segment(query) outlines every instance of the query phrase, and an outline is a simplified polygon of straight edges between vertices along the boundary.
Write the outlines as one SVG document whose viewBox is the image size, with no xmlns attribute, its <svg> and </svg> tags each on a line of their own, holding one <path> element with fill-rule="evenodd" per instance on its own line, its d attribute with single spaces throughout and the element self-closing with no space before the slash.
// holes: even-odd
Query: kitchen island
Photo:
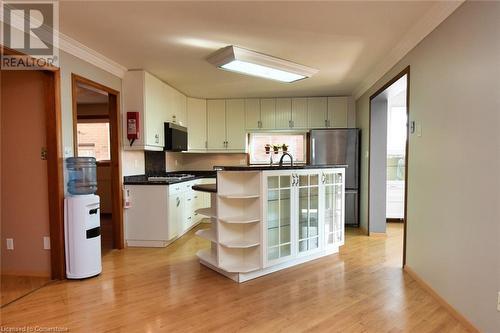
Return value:
<svg viewBox="0 0 500 333">
<path fill-rule="evenodd" d="M 338 252 L 340 246 L 344 244 L 344 227 L 345 165 L 325 166 L 313 166 L 302 165 L 286 167 L 243 167 L 239 166 L 217 167 L 217 188 L 211 191 L 211 206 L 196 211 L 211 218 L 211 229 L 200 230 L 195 234 L 210 241 L 211 247 L 197 252 L 200 263 L 238 282 L 242 282 L 286 268 Z"/>
</svg>

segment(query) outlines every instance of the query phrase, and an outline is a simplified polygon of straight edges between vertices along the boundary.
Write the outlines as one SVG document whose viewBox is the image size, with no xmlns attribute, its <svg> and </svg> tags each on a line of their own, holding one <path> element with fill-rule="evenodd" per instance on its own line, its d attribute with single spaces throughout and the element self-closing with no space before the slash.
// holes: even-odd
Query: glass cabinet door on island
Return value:
<svg viewBox="0 0 500 333">
<path fill-rule="evenodd" d="M 282 258 L 285 258 L 292 255 L 291 237 L 292 213 L 291 215 L 292 199 L 292 178 L 290 174 L 287 175 L 277 175 L 267 176 L 267 227 L 267 261 L 276 261 Z"/>
<path fill-rule="evenodd" d="M 340 171 L 333 171 L 329 172 L 327 171 L 322 174 L 322 181 L 324 189 L 324 194 L 325 198 L 324 203 L 324 223 L 325 241 L 326 247 L 336 247 L 344 244 L 344 227 L 343 222 L 344 218 L 343 214 L 344 200 L 343 173 Z"/>
<path fill-rule="evenodd" d="M 311 174 L 298 174 L 298 209 L 297 213 L 298 219 L 298 252 L 301 253 L 317 249 L 320 247 L 319 240 L 319 173 L 313 173 Z"/>
</svg>

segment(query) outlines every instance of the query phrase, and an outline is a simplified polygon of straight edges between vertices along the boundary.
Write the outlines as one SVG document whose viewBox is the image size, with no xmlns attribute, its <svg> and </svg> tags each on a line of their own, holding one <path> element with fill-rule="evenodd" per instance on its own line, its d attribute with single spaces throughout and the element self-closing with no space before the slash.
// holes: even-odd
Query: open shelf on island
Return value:
<svg viewBox="0 0 500 333">
<path fill-rule="evenodd" d="M 215 210 L 213 208 L 209 207 L 210 208 L 202 208 L 195 210 L 195 213 L 209 217 L 216 217 Z"/>
<path fill-rule="evenodd" d="M 220 242 L 220 245 L 227 248 L 249 248 L 257 246 L 261 245 L 260 244 L 259 242 L 255 242 L 250 240 L 233 240 L 235 241 L 230 241 Z"/>
<path fill-rule="evenodd" d="M 217 173 L 218 181 L 218 196 L 223 198 L 234 199 L 260 198 L 260 172 L 234 172 L 220 171 Z"/>
<path fill-rule="evenodd" d="M 204 250 L 199 250 L 196 255 L 199 259 L 204 261 L 210 264 L 215 266 L 217 265 L 217 261 L 215 257 L 212 253 L 212 250 L 210 249 L 202 249 Z"/>
<path fill-rule="evenodd" d="M 233 193 L 231 194 L 219 194 L 218 196 L 222 198 L 231 199 L 255 199 L 260 197 L 260 194 L 250 193 Z"/>
<path fill-rule="evenodd" d="M 219 220 L 220 221 L 224 223 L 233 224 L 244 224 L 255 223 L 260 222 L 260 218 L 256 217 L 241 216 L 238 216 L 234 217 L 220 217 Z"/>
<path fill-rule="evenodd" d="M 209 229 L 203 229 L 196 231 L 196 233 L 195 234 L 200 237 L 213 242 L 216 242 L 216 236 L 215 229 L 211 229 L 211 228 Z"/>
</svg>

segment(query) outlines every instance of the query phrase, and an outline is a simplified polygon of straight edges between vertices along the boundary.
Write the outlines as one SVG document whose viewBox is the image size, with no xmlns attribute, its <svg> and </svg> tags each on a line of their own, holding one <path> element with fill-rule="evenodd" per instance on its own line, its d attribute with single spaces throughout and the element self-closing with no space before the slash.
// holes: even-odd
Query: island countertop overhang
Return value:
<svg viewBox="0 0 500 333">
<path fill-rule="evenodd" d="M 284 170 L 317 169 L 340 168 L 347 168 L 347 165 L 342 164 L 338 164 L 334 165 L 331 164 L 327 165 L 293 165 L 295 166 L 286 165 L 281 167 L 277 166 L 264 165 L 244 166 L 214 166 L 214 170 L 219 171 L 261 171 Z"/>
</svg>

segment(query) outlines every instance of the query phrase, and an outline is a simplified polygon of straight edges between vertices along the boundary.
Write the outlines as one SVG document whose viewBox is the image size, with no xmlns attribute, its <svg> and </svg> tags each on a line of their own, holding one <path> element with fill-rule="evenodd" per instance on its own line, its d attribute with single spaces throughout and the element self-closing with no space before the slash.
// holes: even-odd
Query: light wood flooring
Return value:
<svg viewBox="0 0 500 333">
<path fill-rule="evenodd" d="M 355 230 L 348 230 L 345 244 L 340 253 L 240 284 L 234 282 L 200 265 L 194 256 L 197 249 L 209 246 L 208 242 L 194 236 L 195 229 L 169 247 L 161 249 L 130 248 L 122 251 L 112 250 L 103 257 L 104 271 L 99 277 L 87 280 L 55 282 L 1 309 L 1 322 L 4 327 L 32 325 L 66 327 L 73 332 L 313 332 L 466 332 L 465 328 L 457 321 L 434 299 L 401 269 L 402 237 L 402 224 L 389 224 L 387 238 L 362 236 Z"/>
<path fill-rule="evenodd" d="M 50 282 L 50 277 L 27 276 L 9 275 L 0 275 L 0 293 L 1 297 L 0 306 L 4 306 L 42 287 Z"/>
</svg>

